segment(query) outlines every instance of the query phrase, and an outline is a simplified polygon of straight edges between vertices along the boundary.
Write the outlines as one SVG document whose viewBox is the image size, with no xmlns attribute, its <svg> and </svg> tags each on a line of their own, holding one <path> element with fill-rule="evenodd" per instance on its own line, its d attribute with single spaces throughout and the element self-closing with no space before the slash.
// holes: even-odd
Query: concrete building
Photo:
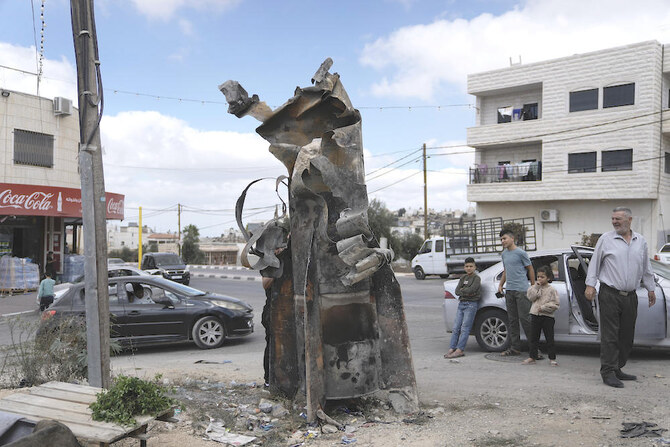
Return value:
<svg viewBox="0 0 670 447">
<path fill-rule="evenodd" d="M 57 273 L 62 273 L 64 258 L 68 252 L 76 253 L 79 248 L 78 231 L 82 225 L 80 180 L 77 161 L 79 137 L 79 123 L 77 110 L 69 99 L 61 98 L 50 99 L 0 88 L 0 161 L 2 168 L 0 172 L 0 255 L 8 254 L 23 258 L 29 258 L 41 266 L 42 272 L 48 252 L 53 252 Z M 122 219 L 124 215 L 124 195 L 107 192 L 107 219 Z M 66 234 L 70 234 L 70 245 L 66 248 Z"/>
<path fill-rule="evenodd" d="M 149 246 L 155 245 L 158 252 L 179 253 L 179 238 L 178 234 L 169 232 L 167 233 L 152 233 L 147 236 L 147 242 Z"/>
<path fill-rule="evenodd" d="M 670 121 L 669 117 L 670 57 L 664 57 L 664 46 L 655 40 L 552 60 L 468 75 L 468 93 L 475 96 L 477 109 L 476 126 L 467 130 L 467 144 L 475 149 L 475 166 L 471 167 L 467 192 L 468 200 L 476 203 L 477 218 L 501 217 L 506 218 L 535 216 L 538 248 L 557 248 L 580 242 L 582 234 L 598 234 L 611 230 L 610 213 L 615 206 L 629 206 L 635 214 L 633 229 L 646 236 L 652 252 L 670 238 L 670 221 L 664 222 L 664 212 L 670 213 Z"/>
<path fill-rule="evenodd" d="M 139 228 L 138 224 L 134 222 L 130 222 L 127 226 L 111 225 L 107 225 L 107 238 L 108 250 L 119 250 L 126 247 L 132 250 L 138 249 L 139 241 Z M 148 244 L 148 238 L 149 234 L 154 232 L 148 227 L 143 225 L 142 233 L 143 245 Z"/>
</svg>

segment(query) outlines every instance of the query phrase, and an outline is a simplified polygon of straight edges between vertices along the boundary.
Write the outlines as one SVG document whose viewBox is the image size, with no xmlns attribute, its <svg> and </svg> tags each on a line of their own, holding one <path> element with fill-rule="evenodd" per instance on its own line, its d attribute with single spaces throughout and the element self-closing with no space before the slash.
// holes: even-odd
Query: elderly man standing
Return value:
<svg viewBox="0 0 670 447">
<path fill-rule="evenodd" d="M 620 370 L 626 363 L 633 345 L 638 303 L 636 290 L 641 280 L 648 291 L 649 307 L 655 303 L 655 284 L 646 241 L 642 235 L 631 230 L 632 214 L 630 208 L 618 207 L 613 210 L 612 217 L 613 230 L 602 235 L 598 241 L 588 269 L 585 294 L 587 299 L 591 301 L 596 297 L 595 285 L 600 280 L 600 290 L 599 294 L 601 347 L 600 351 L 601 365 L 600 372 L 604 383 L 610 387 L 623 388 L 622 380 L 636 380 L 636 376 L 624 373 Z"/>
</svg>

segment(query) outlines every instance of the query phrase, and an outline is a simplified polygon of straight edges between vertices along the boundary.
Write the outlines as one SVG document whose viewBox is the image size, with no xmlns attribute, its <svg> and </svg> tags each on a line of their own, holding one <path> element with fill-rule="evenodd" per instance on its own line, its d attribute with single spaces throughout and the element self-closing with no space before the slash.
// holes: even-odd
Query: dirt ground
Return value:
<svg viewBox="0 0 670 447">
<path fill-rule="evenodd" d="M 623 422 L 652 422 L 670 430 L 670 378 L 666 355 L 633 359 L 630 372 L 638 372 L 645 367 L 637 382 L 626 382 L 625 389 L 613 389 L 603 385 L 597 372 L 598 358 L 563 356 L 560 367 L 550 367 L 546 360 L 532 366 L 520 366 L 521 358 L 511 361 L 492 361 L 493 354 L 475 353 L 457 360 L 433 359 L 430 369 L 442 371 L 440 392 L 430 392 L 422 378 L 422 370 L 417 371 L 422 405 L 422 413 L 410 415 L 396 415 L 382 404 L 377 407 L 368 406 L 348 413 L 341 407 L 330 408 L 327 413 L 344 426 L 345 431 L 322 433 L 319 427 L 307 427 L 299 416 L 300 410 L 283 401 L 290 414 L 277 420 L 265 419 L 272 427 L 266 431 L 261 430 L 262 420 L 247 430 L 247 412 L 253 412 L 262 398 L 272 399 L 268 392 L 252 383 L 259 376 L 239 368 L 226 370 L 218 365 L 196 365 L 190 370 L 162 369 L 162 373 L 186 403 L 178 424 L 157 423 L 151 427 L 153 445 L 171 447 L 188 445 L 192 447 L 223 445 L 203 438 L 208 417 L 221 417 L 215 409 L 236 406 L 237 417 L 226 421 L 231 432 L 259 437 L 256 442 L 247 445 L 288 446 L 301 445 L 319 447 L 351 444 L 358 446 L 651 446 L 670 445 L 659 438 L 619 438 Z M 137 368 L 135 372 L 153 374 L 156 370 Z M 309 429 L 316 430 L 319 436 L 309 439 Z M 670 432 L 666 432 L 664 440 L 670 440 Z M 118 443 L 125 447 L 133 443 Z"/>
</svg>

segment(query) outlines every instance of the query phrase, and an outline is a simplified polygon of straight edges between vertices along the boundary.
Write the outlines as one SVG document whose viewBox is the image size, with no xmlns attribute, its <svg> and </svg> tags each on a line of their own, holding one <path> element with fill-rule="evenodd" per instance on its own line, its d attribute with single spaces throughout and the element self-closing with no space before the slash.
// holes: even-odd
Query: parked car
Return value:
<svg viewBox="0 0 670 447">
<path fill-rule="evenodd" d="M 108 265 L 108 278 L 123 276 L 137 276 L 142 275 L 147 276 L 151 276 L 149 273 L 134 267 L 112 264 L 114 265 Z M 84 281 L 84 275 L 80 275 L 71 282 L 60 283 L 54 286 L 54 302 L 58 301 L 74 284 Z M 39 298 L 37 298 L 37 305 L 41 304 Z"/>
<path fill-rule="evenodd" d="M 189 268 L 176 253 L 162 253 L 154 252 L 144 254 L 142 258 L 141 269 L 153 275 L 161 275 L 167 279 L 188 285 L 190 281 L 190 275 Z"/>
<path fill-rule="evenodd" d="M 110 296 L 109 304 L 111 321 L 111 337 L 117 340 L 123 346 L 136 346 L 187 341 L 192 341 L 201 349 L 217 348 L 223 345 L 226 338 L 248 335 L 254 331 L 252 307 L 241 300 L 231 297 L 202 291 L 155 276 L 126 276 L 109 279 Z M 65 319 L 75 317 L 81 318 L 85 311 L 85 292 L 83 282 L 71 287 L 65 295 L 42 314 L 42 324 L 38 335 Z"/>
<path fill-rule="evenodd" d="M 123 259 L 119 258 L 108 258 L 108 262 L 107 260 L 108 265 L 121 265 L 126 263 Z"/>
<path fill-rule="evenodd" d="M 593 253 L 593 248 L 575 246 L 568 249 L 561 249 L 529 253 L 532 263 L 536 271 L 539 266 L 548 265 L 553 271 L 554 279 L 551 285 L 557 289 L 561 305 L 555 316 L 555 342 L 574 343 L 599 343 L 599 326 L 598 298 L 590 303 L 585 296 L 585 281 L 588 264 Z M 510 346 L 507 324 L 508 322 L 505 301 L 495 296 L 503 270 L 502 262 L 481 272 L 482 297 L 472 330 L 481 348 L 486 351 L 502 352 Z M 635 346 L 656 347 L 670 347 L 670 335 L 668 331 L 670 320 L 670 267 L 652 260 L 656 282 L 656 304 L 648 308 L 648 297 L 646 289 L 638 288 L 638 313 L 635 334 Z M 451 332 L 458 304 L 455 293 L 458 280 L 444 281 L 445 296 L 443 311 L 447 332 Z"/>
<path fill-rule="evenodd" d="M 653 259 L 661 263 L 670 265 L 670 243 L 663 245 L 659 251 L 654 255 Z"/>
</svg>

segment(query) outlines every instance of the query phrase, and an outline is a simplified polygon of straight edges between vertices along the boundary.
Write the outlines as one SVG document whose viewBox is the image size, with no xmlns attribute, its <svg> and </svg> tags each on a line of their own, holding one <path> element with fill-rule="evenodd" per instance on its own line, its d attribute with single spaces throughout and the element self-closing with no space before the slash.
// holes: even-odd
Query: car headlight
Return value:
<svg viewBox="0 0 670 447">
<path fill-rule="evenodd" d="M 245 311 L 247 310 L 247 307 L 241 304 L 225 301 L 211 301 L 211 305 L 212 304 L 219 307 L 225 308 L 230 310 Z"/>
<path fill-rule="evenodd" d="M 190 270 L 190 265 L 186 265 L 185 270 L 185 272 L 189 272 Z"/>
</svg>

